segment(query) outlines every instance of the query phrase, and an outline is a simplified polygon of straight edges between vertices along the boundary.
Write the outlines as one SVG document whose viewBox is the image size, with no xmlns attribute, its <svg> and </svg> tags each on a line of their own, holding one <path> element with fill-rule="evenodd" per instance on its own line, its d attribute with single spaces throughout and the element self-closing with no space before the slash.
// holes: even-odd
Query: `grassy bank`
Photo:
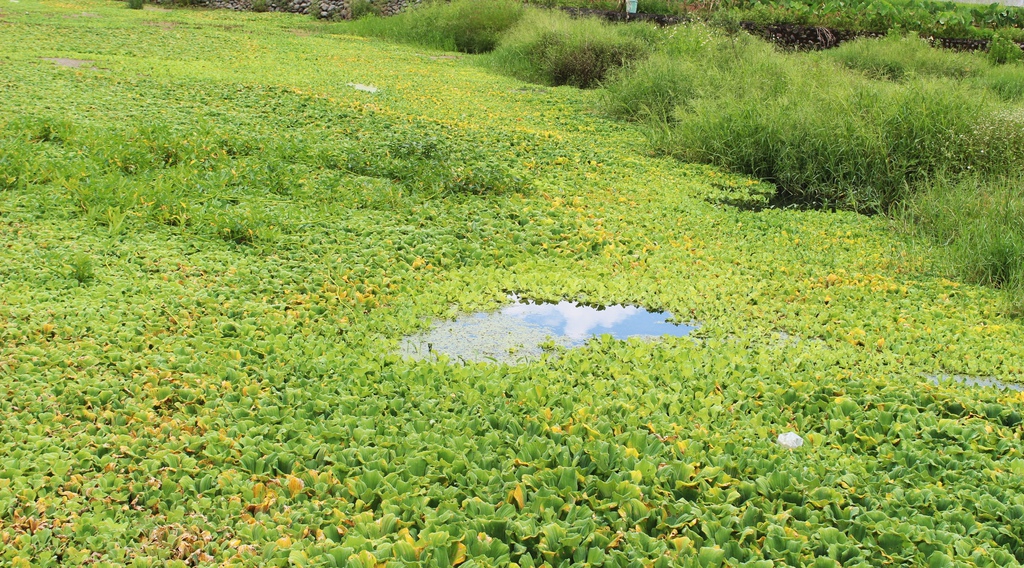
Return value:
<svg viewBox="0 0 1024 568">
<path fill-rule="evenodd" d="M 894 239 L 889 220 L 845 211 L 742 210 L 719 203 L 759 185 L 752 177 L 645 153 L 642 127 L 600 115 L 601 91 L 527 84 L 480 67 L 476 58 L 353 36 L 346 27 L 278 13 L 131 10 L 119 3 L 23 1 L 0 16 L 0 386 L 0 563 L 7 565 L 476 566 L 940 565 L 1013 566 L 1024 561 L 1017 525 L 1024 510 L 1021 394 L 930 379 L 951 374 L 1022 382 L 1024 327 L 1000 313 L 996 289 L 948 280 Z M 497 308 L 511 291 L 527 298 L 644 305 L 703 323 L 695 338 L 618 342 L 609 339 L 516 366 L 406 360 L 394 354 L 402 337 L 458 312 Z M 806 441 L 794 451 L 775 439 L 792 430 Z"/>
<path fill-rule="evenodd" d="M 860 40 L 820 54 L 787 54 L 743 33 L 730 34 L 699 25 L 676 28 L 653 56 L 620 72 L 606 85 L 604 109 L 611 115 L 645 124 L 655 149 L 683 160 L 712 163 L 775 183 L 783 202 L 847 208 L 868 213 L 890 213 L 914 201 L 918 193 L 931 194 L 944 191 L 930 187 L 936 178 L 982 177 L 1004 186 L 1003 180 L 1018 179 L 1024 159 L 1018 93 L 1024 80 L 1024 69 L 1011 58 L 937 51 L 914 35 Z M 1019 275 L 1002 281 L 1011 311 L 1020 309 L 1024 291 L 1017 284 Z M 950 256 L 962 261 L 950 274 L 978 283 L 969 254 L 962 250 Z M 1014 259 L 1004 262 L 1002 267 L 1017 275 L 1021 261 L 1017 252 L 1007 251 Z M 977 231 L 995 230 L 980 214 L 976 216 Z M 1016 234 L 1013 223 L 995 233 Z M 978 202 L 987 200 L 981 191 Z"/>
</svg>

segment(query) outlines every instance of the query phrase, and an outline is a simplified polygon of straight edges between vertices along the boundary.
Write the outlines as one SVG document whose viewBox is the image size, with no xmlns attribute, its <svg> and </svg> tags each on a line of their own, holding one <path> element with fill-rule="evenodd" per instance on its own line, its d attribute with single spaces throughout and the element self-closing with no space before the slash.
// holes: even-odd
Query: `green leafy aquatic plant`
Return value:
<svg viewBox="0 0 1024 568">
<path fill-rule="evenodd" d="M 2 15 L 0 141 L 19 159 L 2 165 L 19 179 L 0 191 L 0 564 L 14 566 L 345 566 L 410 565 L 509 566 L 885 565 L 1015 566 L 1024 559 L 1016 528 L 1024 511 L 1020 393 L 930 380 L 929 375 L 969 375 L 1019 383 L 1024 375 L 1024 328 L 999 310 L 1000 292 L 934 270 L 938 255 L 899 241 L 886 218 L 799 209 L 742 209 L 721 203 L 759 184 L 747 176 L 645 153 L 642 128 L 595 114 L 599 91 L 537 87 L 423 50 L 350 35 L 346 23 L 311 23 L 307 16 L 224 11 L 134 12 L 107 0 L 81 0 L 73 6 L 25 1 Z M 541 299 L 644 305 L 705 323 L 694 337 L 653 343 L 605 338 L 519 366 L 407 360 L 395 353 L 405 335 L 423 330 L 431 319 L 499 307 L 511 290 Z M 95 68 L 62 69 L 39 57 L 85 55 L 98 61 Z M 81 285 L 71 269 L 80 253 L 93 272 Z M 234 224 L 256 238 L 242 244 L 219 231 Z M 805 439 L 797 450 L 777 444 L 786 431 Z M 111 237 L 110 212 L 126 213 L 120 233 Z M 357 92 L 348 82 L 377 85 L 379 93 Z M 750 88 L 783 89 L 764 81 Z"/>
</svg>

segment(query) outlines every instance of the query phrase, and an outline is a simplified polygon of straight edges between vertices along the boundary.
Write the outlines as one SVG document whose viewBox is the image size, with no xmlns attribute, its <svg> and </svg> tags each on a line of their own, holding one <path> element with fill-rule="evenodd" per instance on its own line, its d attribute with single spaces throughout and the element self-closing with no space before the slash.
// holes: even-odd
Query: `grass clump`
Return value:
<svg viewBox="0 0 1024 568">
<path fill-rule="evenodd" d="M 132 9 L 139 10 L 143 9 L 144 0 L 127 0 L 127 4 L 128 8 Z"/>
<path fill-rule="evenodd" d="M 502 33 L 514 26 L 524 14 L 524 7 L 514 0 L 455 0 L 451 2 L 430 2 L 387 18 L 380 17 L 367 10 L 362 17 L 351 24 L 352 31 L 360 35 L 369 36 L 443 50 L 470 53 L 484 53 L 494 49 Z"/>
<path fill-rule="evenodd" d="M 355 0 L 351 6 L 351 17 L 356 20 L 369 16 L 381 16 L 381 10 L 376 4 L 369 0 Z"/>
<path fill-rule="evenodd" d="M 996 114 L 993 97 L 968 89 L 964 83 L 921 77 L 901 83 L 875 81 L 813 56 L 784 54 L 745 34 L 733 40 L 699 30 L 683 33 L 649 61 L 619 76 L 609 89 L 608 106 L 615 115 L 637 118 L 652 117 L 653 142 L 662 151 L 685 160 L 717 164 L 775 183 L 787 199 L 805 203 L 826 203 L 861 211 L 884 211 L 904 199 L 916 181 L 941 172 L 984 172 L 998 175 L 1019 169 L 1021 132 Z"/>
<path fill-rule="evenodd" d="M 1024 100 L 1024 66 L 1018 65 L 992 66 L 978 79 L 978 83 L 1004 100 L 1010 102 L 1014 102 Z"/>
<path fill-rule="evenodd" d="M 954 179 L 942 177 L 924 186 L 908 203 L 903 213 L 913 230 L 932 241 L 940 250 L 952 275 L 971 283 L 993 286 L 1004 290 L 1011 311 L 1018 314 L 1024 313 L 1024 191 L 1024 177 L 992 179 L 976 175 Z"/>
<path fill-rule="evenodd" d="M 996 32 L 991 41 L 987 53 L 990 62 L 995 65 L 1000 65 L 1019 62 L 1024 58 L 1024 52 L 1018 45 L 1002 34 Z"/>
<path fill-rule="evenodd" d="M 584 88 L 596 87 L 613 70 L 631 62 L 642 59 L 650 52 L 660 34 L 656 29 L 646 24 L 626 25 L 613 25 L 594 18 L 575 19 L 559 12 L 531 10 L 516 27 L 509 31 L 492 57 L 492 64 L 504 73 L 529 81 L 555 86 L 568 85 Z"/>
<path fill-rule="evenodd" d="M 862 71 L 874 78 L 897 81 L 919 76 L 945 77 L 959 79 L 976 75 L 986 66 L 983 58 L 971 53 L 960 53 L 936 49 L 916 34 L 903 35 L 892 33 L 882 39 L 864 38 L 842 44 L 836 48 L 823 52 L 826 57 L 843 65 L 848 68 Z"/>
</svg>

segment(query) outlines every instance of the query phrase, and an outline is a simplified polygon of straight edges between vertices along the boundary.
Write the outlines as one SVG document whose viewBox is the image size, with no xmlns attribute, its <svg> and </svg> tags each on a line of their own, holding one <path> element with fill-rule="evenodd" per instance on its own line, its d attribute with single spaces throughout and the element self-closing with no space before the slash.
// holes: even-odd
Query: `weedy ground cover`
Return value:
<svg viewBox="0 0 1024 568">
<path fill-rule="evenodd" d="M 519 566 L 560 565 L 1019 565 L 1024 557 L 1018 526 L 1023 514 L 1022 394 L 931 382 L 928 375 L 968 375 L 1022 382 L 1024 330 L 1000 311 L 997 290 L 941 278 L 941 258 L 894 239 L 889 220 L 841 211 L 743 210 L 717 203 L 750 195 L 758 180 L 643 153 L 643 131 L 597 113 L 601 93 L 564 87 L 540 89 L 438 52 L 362 39 L 290 14 L 131 10 L 119 3 L 23 1 L 0 20 L 0 427 L 0 559 L 13 566 L 99 565 Z M 695 337 L 651 343 L 604 340 L 521 366 L 414 361 L 393 354 L 403 336 L 423 329 L 431 318 L 499 306 L 511 290 L 535 299 L 638 304 L 704 323 Z M 781 448 L 774 440 L 790 430 L 807 440 L 797 451 Z M 61 68 L 46 57 L 90 59 L 91 67 Z M 347 83 L 376 85 L 376 94 L 355 90 Z"/>
</svg>

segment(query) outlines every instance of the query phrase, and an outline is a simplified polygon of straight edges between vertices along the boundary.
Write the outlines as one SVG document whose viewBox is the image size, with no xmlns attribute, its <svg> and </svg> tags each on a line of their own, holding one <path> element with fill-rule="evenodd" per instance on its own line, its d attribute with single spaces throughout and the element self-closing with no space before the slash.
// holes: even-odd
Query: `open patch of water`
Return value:
<svg viewBox="0 0 1024 568">
<path fill-rule="evenodd" d="M 453 359 L 468 361 L 519 362 L 538 358 L 543 352 L 543 345 L 548 343 L 569 348 L 583 346 L 590 338 L 605 334 L 621 340 L 633 337 L 652 339 L 664 336 L 687 337 L 699 324 L 679 324 L 666 321 L 673 317 L 670 312 L 651 312 L 639 306 L 617 305 L 597 308 L 566 301 L 556 303 L 536 303 L 513 297 L 514 303 L 494 312 L 486 312 L 464 315 L 453 321 L 437 321 L 428 332 L 407 337 L 401 342 L 400 354 L 418 359 L 429 358 L 443 353 Z"/>
<path fill-rule="evenodd" d="M 983 387 L 994 388 L 1000 390 L 1009 390 L 1019 392 L 1024 392 L 1024 385 L 1006 382 L 990 377 L 985 377 L 965 375 L 926 375 L 933 384 L 952 382 L 972 387 Z"/>
</svg>

